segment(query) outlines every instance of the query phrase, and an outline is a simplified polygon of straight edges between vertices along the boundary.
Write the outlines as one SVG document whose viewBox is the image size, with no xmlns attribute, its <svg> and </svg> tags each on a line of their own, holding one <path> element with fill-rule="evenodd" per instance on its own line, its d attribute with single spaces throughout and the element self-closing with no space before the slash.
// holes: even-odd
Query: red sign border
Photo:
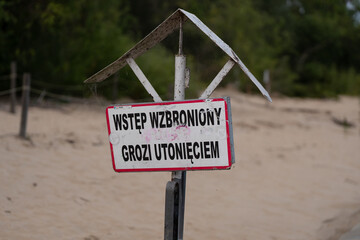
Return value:
<svg viewBox="0 0 360 240">
<path fill-rule="evenodd" d="M 111 135 L 110 127 L 108 110 L 118 106 L 125 107 L 123 106 L 140 107 L 146 106 L 163 105 L 168 105 L 179 104 L 192 103 L 205 102 L 210 100 L 215 102 L 219 101 L 223 101 L 225 105 L 225 112 L 226 126 L 227 136 L 228 158 L 228 166 L 217 166 L 195 167 L 190 167 L 168 168 L 147 168 L 125 169 L 117 169 L 115 165 L 115 161 L 114 157 L 113 146 L 110 141 L 110 147 L 112 159 L 113 168 L 115 172 L 145 172 L 176 171 L 181 171 L 204 170 L 223 170 L 230 169 L 232 164 L 232 156 L 230 136 L 230 131 L 228 115 L 228 105 L 227 101 L 223 98 L 213 98 L 211 99 L 202 99 L 192 100 L 176 101 L 154 102 L 150 103 L 128 104 L 114 105 L 106 108 L 106 116 L 108 131 L 108 135 Z"/>
</svg>

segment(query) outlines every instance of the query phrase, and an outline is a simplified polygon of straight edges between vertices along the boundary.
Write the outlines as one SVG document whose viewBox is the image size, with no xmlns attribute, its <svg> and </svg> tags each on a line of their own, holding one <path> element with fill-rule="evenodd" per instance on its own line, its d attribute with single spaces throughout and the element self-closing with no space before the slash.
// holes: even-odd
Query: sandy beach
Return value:
<svg viewBox="0 0 360 240">
<path fill-rule="evenodd" d="M 240 93 L 229 89 L 219 89 L 212 97 L 231 96 L 236 163 L 231 170 L 213 171 L 196 171 L 188 172 L 185 215 L 184 240 L 207 239 L 306 240 L 334 240 L 360 222 L 360 98 L 342 96 L 337 100 L 325 100 L 282 98 L 274 98 L 272 104 L 267 104 L 264 98 Z M 94 240 L 101 239 L 163 239 L 165 187 L 171 176 L 169 172 L 135 173 L 117 173 L 113 171 L 107 132 L 105 106 L 77 104 L 69 104 L 51 108 L 31 107 L 29 112 L 27 141 L 18 137 L 20 118 L 20 105 L 16 114 L 9 113 L 6 102 L 0 102 L 0 239 L 15 239 L 19 240 L 64 239 Z M 345 127 L 338 124 L 346 120 L 351 126 Z"/>
</svg>

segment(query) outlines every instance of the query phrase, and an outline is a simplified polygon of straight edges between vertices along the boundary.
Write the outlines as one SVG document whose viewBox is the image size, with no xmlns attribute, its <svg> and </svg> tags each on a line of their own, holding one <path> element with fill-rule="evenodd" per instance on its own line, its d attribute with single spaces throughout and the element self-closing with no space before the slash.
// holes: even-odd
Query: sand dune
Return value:
<svg viewBox="0 0 360 240">
<path fill-rule="evenodd" d="M 338 100 L 326 100 L 275 98 L 273 104 L 269 105 L 259 96 L 245 95 L 228 89 L 217 91 L 214 96 L 231 96 L 236 151 L 236 164 L 229 171 L 196 171 L 188 172 L 184 239 L 282 239 L 337 239 L 341 234 L 360 222 L 360 104 L 358 98 L 342 97 Z M 170 172 L 140 173 L 114 173 L 112 166 L 106 128 L 105 107 L 78 105 L 67 105 L 55 108 L 32 107 L 29 114 L 28 131 L 28 141 L 17 138 L 20 120 L 19 110 L 14 116 L 5 110 L 4 103 L 0 103 L 2 107 L 0 111 L 0 239 L 82 239 L 86 240 L 105 239 L 163 239 L 164 202 L 166 181 L 170 180 Z M 349 127 L 340 126 L 341 122 L 350 123 Z"/>
</svg>

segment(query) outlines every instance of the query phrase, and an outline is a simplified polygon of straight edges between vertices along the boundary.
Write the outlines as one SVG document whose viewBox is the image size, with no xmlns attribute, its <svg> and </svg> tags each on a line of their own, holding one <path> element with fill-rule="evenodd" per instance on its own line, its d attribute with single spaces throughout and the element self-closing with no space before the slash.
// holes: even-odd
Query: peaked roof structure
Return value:
<svg viewBox="0 0 360 240">
<path fill-rule="evenodd" d="M 200 20 L 193 14 L 182 9 L 178 9 L 149 34 L 122 56 L 112 63 L 93 75 L 84 82 L 87 83 L 91 83 L 102 82 L 128 64 L 126 59 L 130 58 L 135 59 L 153 47 L 164 39 L 175 30 L 180 27 L 180 21 L 185 22 L 189 20 L 201 30 L 205 34 L 221 49 L 237 64 L 257 87 L 264 96 L 271 102 L 271 98 L 268 93 L 244 64 L 232 49 Z"/>
</svg>

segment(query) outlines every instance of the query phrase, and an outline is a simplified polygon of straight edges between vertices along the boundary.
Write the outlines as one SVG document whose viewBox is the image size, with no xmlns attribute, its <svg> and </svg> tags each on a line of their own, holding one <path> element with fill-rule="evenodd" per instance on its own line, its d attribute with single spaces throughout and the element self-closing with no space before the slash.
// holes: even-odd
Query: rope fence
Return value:
<svg viewBox="0 0 360 240">
<path fill-rule="evenodd" d="M 60 89 L 68 91 L 82 91 L 84 89 L 84 85 L 72 85 L 74 86 L 62 85 L 49 83 L 37 80 L 32 80 L 33 84 L 38 86 L 41 87 L 51 88 L 56 89 Z"/>
<path fill-rule="evenodd" d="M 102 88 L 101 92 L 106 88 L 107 88 L 111 85 L 112 90 L 104 90 L 112 94 L 112 99 L 114 100 L 118 98 L 118 93 L 117 86 L 119 78 L 117 76 L 114 81 L 110 81 L 103 83 L 99 83 L 83 85 L 83 84 L 70 85 L 65 85 L 43 81 L 39 79 L 31 79 L 31 88 L 29 84 L 29 94 L 34 95 L 39 95 L 36 103 L 42 103 L 45 98 L 50 98 L 56 100 L 63 101 L 71 103 L 83 103 L 96 102 L 101 105 L 108 104 L 102 97 L 102 94 L 98 91 Z M 9 83 L 9 89 L 4 90 L 0 91 L 0 97 L 10 95 L 10 112 L 15 113 L 16 96 L 20 90 L 21 92 L 23 86 L 16 87 L 22 79 L 22 86 L 23 84 L 25 74 L 17 72 L 17 64 L 15 60 L 10 63 L 9 74 L 0 75 L 0 83 L 4 86 L 6 81 L 10 82 Z M 81 98 L 81 92 L 83 96 L 90 94 L 93 98 Z M 137 101 L 143 100 L 144 101 L 148 101 L 152 98 L 147 98 L 145 99 L 137 99 Z M 61 92 L 65 93 L 69 95 L 63 95 L 58 93 Z M 79 97 L 70 96 L 72 95 L 78 95 Z"/>
<path fill-rule="evenodd" d="M 78 101 L 83 99 L 81 98 L 80 98 L 69 96 L 58 94 L 53 93 L 48 91 L 45 89 L 41 90 L 36 88 L 32 88 L 29 90 L 33 93 L 38 94 L 44 94 L 44 91 L 46 95 L 53 98 L 61 100 L 74 100 Z M 23 88 L 21 87 L 16 87 L 18 88 L 13 88 L 2 91 L 0 91 L 0 96 L 8 95 L 11 94 L 12 91 L 18 92 L 19 91 Z"/>
<path fill-rule="evenodd" d="M 51 97 L 51 98 L 63 101 L 72 102 L 84 102 L 85 99 L 81 98 L 80 98 L 69 96 L 58 94 L 53 93 L 46 91 L 48 90 L 42 89 L 44 90 L 33 88 L 31 88 L 31 92 L 34 93 L 39 94 L 43 99 L 46 96 Z"/>
<path fill-rule="evenodd" d="M 0 97 L 10 95 L 10 113 L 16 114 L 16 96 L 19 91 L 22 91 L 21 104 L 21 119 L 19 136 L 25 139 L 27 138 L 26 132 L 27 126 L 27 118 L 30 101 L 30 95 L 38 95 L 37 101 L 35 103 L 39 104 L 43 103 L 44 98 L 51 98 L 62 102 L 86 104 L 93 101 L 95 99 L 82 98 L 59 94 L 50 91 L 60 92 L 61 91 L 65 93 L 70 92 L 75 93 L 84 92 L 87 88 L 95 98 L 96 102 L 100 105 L 106 104 L 100 96 L 98 98 L 97 89 L 100 85 L 99 84 L 89 85 L 87 87 L 83 85 L 65 85 L 50 83 L 38 80 L 31 80 L 31 75 L 28 73 L 18 74 L 17 69 L 17 65 L 15 61 L 10 62 L 10 74 L 0 75 L 0 80 L 2 87 L 7 80 L 9 83 L 9 89 L 0 91 Z M 22 79 L 22 86 L 17 87 L 17 80 L 19 80 Z M 30 86 L 32 85 L 36 88 Z"/>
<path fill-rule="evenodd" d="M 22 89 L 22 87 L 16 87 L 18 88 L 14 88 L 3 91 L 0 92 L 0 96 L 7 95 L 8 94 L 12 94 L 10 93 L 14 90 L 16 92 Z"/>
</svg>

